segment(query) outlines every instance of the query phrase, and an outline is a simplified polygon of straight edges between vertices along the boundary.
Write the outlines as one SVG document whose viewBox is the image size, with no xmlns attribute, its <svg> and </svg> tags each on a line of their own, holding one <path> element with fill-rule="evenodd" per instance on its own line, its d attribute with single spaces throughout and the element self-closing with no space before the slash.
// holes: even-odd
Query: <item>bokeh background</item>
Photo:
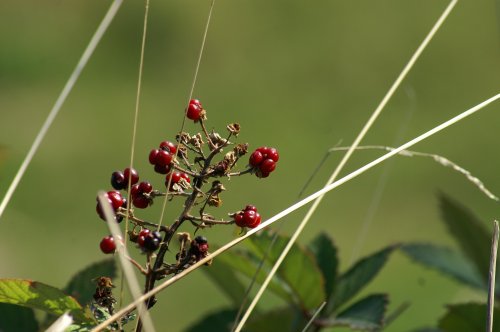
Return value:
<svg viewBox="0 0 500 332">
<path fill-rule="evenodd" d="M 239 122 L 242 126 L 241 142 L 249 142 L 253 148 L 266 144 L 277 147 L 282 155 L 276 172 L 269 178 L 241 177 L 228 182 L 220 217 L 249 203 L 257 205 L 264 216 L 271 216 L 297 201 L 299 192 L 329 147 L 339 144 L 349 145 L 448 3 L 434 0 L 268 1 L 237 1 L 217 0 L 195 91 L 209 113 L 208 127 L 223 131 L 226 123 Z M 95 213 L 96 191 L 110 188 L 109 177 L 112 171 L 125 168 L 129 161 L 144 5 L 144 1 L 125 1 L 36 155 L 4 215 L 0 219 L 0 277 L 32 278 L 61 288 L 80 268 L 104 258 L 97 245 L 109 231 Z M 83 50 L 111 1 L 1 0 L 0 5 L 0 196 L 5 191 Z M 424 241 L 456 247 L 440 220 L 436 194 L 441 190 L 473 209 L 488 225 L 499 216 L 498 204 L 488 199 L 461 176 L 426 159 L 397 157 L 340 187 L 327 196 L 299 241 L 304 243 L 323 230 L 332 236 L 340 249 L 341 269 L 345 269 L 356 259 L 394 242 Z M 499 92 L 500 69 L 498 4 L 492 0 L 461 0 L 363 142 L 367 144 L 398 145 Z M 210 3 L 206 1 L 151 1 L 135 164 L 144 178 L 161 187 L 162 177 L 154 173 L 147 161 L 149 150 L 165 139 L 172 139 L 181 124 Z M 474 300 L 485 301 L 485 295 L 474 292 L 438 274 L 412 263 L 397 252 L 366 291 L 389 292 L 392 309 L 409 300 L 411 307 L 386 330 L 403 332 L 418 326 L 434 324 L 443 313 L 445 304 Z M 416 146 L 415 150 L 441 154 L 473 172 L 496 194 L 500 194 L 499 155 L 500 104 L 495 103 L 483 111 Z M 161 294 L 158 305 L 151 311 L 158 325 L 169 331 L 181 331 L 203 315 L 229 303 L 204 274 L 198 271 Z M 327 161 L 306 190 L 309 194 L 322 186 L 342 155 L 336 153 Z M 202 233 L 213 243 L 221 244 L 235 236 L 233 227 L 208 229 Z M 375 150 L 356 153 L 342 174 L 346 174 L 382 154 Z M 303 208 L 281 221 L 283 233 L 291 233 L 306 212 Z M 142 215 L 156 221 L 161 210 L 158 203 Z M 167 221 L 175 218 L 179 207 L 173 204 L 167 212 Z M 369 229 L 362 226 L 368 215 L 373 218 Z M 264 297 L 265 306 L 274 303 L 272 297 Z M 188 122 L 187 131 L 199 130 Z M 374 205 L 375 192 L 383 193 Z"/>
</svg>

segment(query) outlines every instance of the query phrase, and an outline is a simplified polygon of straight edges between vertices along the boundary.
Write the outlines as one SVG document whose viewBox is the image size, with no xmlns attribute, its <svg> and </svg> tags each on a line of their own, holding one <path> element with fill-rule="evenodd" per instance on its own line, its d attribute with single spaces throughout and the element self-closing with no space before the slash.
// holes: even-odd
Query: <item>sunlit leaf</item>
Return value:
<svg viewBox="0 0 500 332">
<path fill-rule="evenodd" d="M 347 326 L 352 329 L 356 330 L 369 331 L 380 329 L 383 325 L 386 308 L 388 304 L 388 296 L 385 294 L 373 294 L 362 299 L 356 302 L 340 313 L 331 321 L 336 325 Z"/>
<path fill-rule="evenodd" d="M 437 270 L 455 279 L 472 287 L 485 290 L 486 286 L 475 265 L 471 263 L 471 261 L 458 252 L 445 247 L 430 244 L 414 243 L 412 244 L 406 244 L 401 246 L 401 251 L 413 259 L 413 260 L 426 266 Z"/>
<path fill-rule="evenodd" d="M 5 332 L 16 332 L 20 331 L 29 332 L 35 332 L 39 330 L 39 325 L 36 319 L 34 314 L 33 309 L 17 305 L 10 304 L 4 303 L 0 303 L 0 331 Z"/>
<path fill-rule="evenodd" d="M 387 261 L 390 255 L 397 246 L 390 246 L 360 260 L 346 272 L 339 277 L 335 293 L 332 299 L 332 307 L 338 308 L 353 297 L 371 281 L 380 271 Z"/>
<path fill-rule="evenodd" d="M 440 199 L 440 206 L 442 215 L 450 233 L 457 241 L 465 255 L 474 263 L 482 277 L 484 282 L 488 281 L 490 251 L 491 239 L 491 235 L 484 224 L 469 210 L 442 193 Z"/>
<path fill-rule="evenodd" d="M 278 270 L 277 274 L 279 275 L 280 279 L 284 280 L 297 297 L 302 307 L 307 310 L 315 310 L 325 299 L 325 281 L 312 253 L 298 245 L 294 244 Z M 277 260 L 288 242 L 290 238 L 279 235 L 274 239 L 275 234 L 270 232 L 265 232 L 257 236 L 252 237 L 249 242 L 252 246 L 252 250 L 260 257 L 265 259 L 271 265 Z"/>
<path fill-rule="evenodd" d="M 338 262 L 337 249 L 334 245 L 332 239 L 325 233 L 321 233 L 315 238 L 313 240 L 308 246 L 312 253 L 315 255 L 317 263 L 323 275 L 325 282 L 325 291 L 327 296 L 332 296 L 337 276 Z"/>
<path fill-rule="evenodd" d="M 469 332 L 486 331 L 486 318 L 487 308 L 486 304 L 470 303 L 464 304 L 448 305 L 446 314 L 439 320 L 438 327 L 444 332 Z M 494 310 L 494 321 L 499 321 L 500 317 L 500 312 L 496 307 Z M 494 324 L 493 329 L 494 332 L 500 332 L 500 324 Z"/>
<path fill-rule="evenodd" d="M 68 310 L 75 320 L 80 321 L 84 321 L 88 320 L 81 306 L 74 298 L 67 295 L 59 289 L 42 283 L 29 280 L 15 279 L 0 279 L 0 302 L 24 306 L 29 308 L 38 309 L 57 316 L 61 315 Z"/>
<path fill-rule="evenodd" d="M 93 279 L 104 276 L 114 279 L 116 276 L 116 265 L 114 259 L 108 259 L 92 264 L 75 274 L 63 291 L 68 294 L 76 298 L 80 303 L 85 304 L 90 302 L 95 291 L 96 285 Z"/>
</svg>

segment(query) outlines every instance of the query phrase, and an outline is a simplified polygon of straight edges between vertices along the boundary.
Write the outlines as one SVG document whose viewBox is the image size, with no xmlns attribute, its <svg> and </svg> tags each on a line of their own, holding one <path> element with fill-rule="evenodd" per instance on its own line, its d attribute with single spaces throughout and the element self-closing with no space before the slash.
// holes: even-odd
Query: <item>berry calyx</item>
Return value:
<svg viewBox="0 0 500 332">
<path fill-rule="evenodd" d="M 111 236 L 107 236 L 103 238 L 100 243 L 100 248 L 103 253 L 107 254 L 111 254 L 115 252 L 116 250 L 116 244 L 114 238 Z"/>
<path fill-rule="evenodd" d="M 170 181 L 170 186 L 169 190 L 172 191 L 178 191 L 184 189 L 186 189 L 190 187 L 190 179 L 188 175 L 182 172 L 175 171 L 170 173 L 169 172 L 166 176 L 165 185 L 167 187 Z"/>
</svg>

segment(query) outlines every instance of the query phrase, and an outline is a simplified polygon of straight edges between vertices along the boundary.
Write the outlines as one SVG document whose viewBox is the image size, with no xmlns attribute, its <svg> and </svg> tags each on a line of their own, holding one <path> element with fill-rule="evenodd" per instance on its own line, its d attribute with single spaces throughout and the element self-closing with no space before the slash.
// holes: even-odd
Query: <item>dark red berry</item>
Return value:
<svg viewBox="0 0 500 332">
<path fill-rule="evenodd" d="M 257 212 L 255 212 L 255 219 L 253 223 L 249 223 L 247 226 L 247 227 L 252 228 L 254 228 L 258 226 L 261 222 L 261 217 L 259 213 Z"/>
<path fill-rule="evenodd" d="M 258 166 L 263 160 L 264 158 L 261 152 L 259 151 L 254 151 L 251 155 L 249 160 L 249 164 L 254 167 Z"/>
<path fill-rule="evenodd" d="M 165 166 L 159 165 L 155 165 L 154 169 L 155 171 L 156 172 L 160 174 L 166 174 L 170 171 L 171 167 L 170 165 L 163 165 Z"/>
<path fill-rule="evenodd" d="M 255 206 L 251 205 L 247 205 L 244 210 L 246 211 L 248 210 L 257 211 L 257 208 Z"/>
<path fill-rule="evenodd" d="M 268 148 L 267 153 L 267 158 L 269 158 L 276 162 L 279 160 L 279 155 L 278 151 L 274 148 Z"/>
<path fill-rule="evenodd" d="M 259 170 L 256 172 L 256 176 L 260 178 L 267 178 L 270 174 L 271 173 L 265 172 L 263 172 Z"/>
<path fill-rule="evenodd" d="M 234 219 L 237 226 L 242 227 L 246 227 L 246 225 L 244 221 L 243 214 L 242 212 L 235 215 L 234 214 Z"/>
<path fill-rule="evenodd" d="M 156 157 L 156 162 L 155 164 L 163 166 L 169 165 L 171 163 L 172 159 L 172 155 L 168 151 L 164 150 L 159 150 L 159 151 Z"/>
<path fill-rule="evenodd" d="M 141 194 L 139 188 L 139 184 L 134 184 L 131 188 L 130 194 L 131 198 L 133 198 L 139 196 Z"/>
<path fill-rule="evenodd" d="M 175 154 L 177 150 L 177 146 L 173 143 L 169 141 L 164 141 L 160 143 L 159 148 L 170 152 L 171 154 Z"/>
<path fill-rule="evenodd" d="M 147 251 L 154 251 L 158 249 L 160 244 L 160 240 L 159 239 L 152 236 L 147 236 L 146 238 L 145 236 L 144 242 L 142 248 Z"/>
<path fill-rule="evenodd" d="M 116 244 L 113 237 L 111 236 L 107 236 L 102 239 L 100 243 L 100 248 L 103 253 L 108 254 L 114 253 L 116 249 Z"/>
<path fill-rule="evenodd" d="M 201 107 L 201 104 L 199 100 L 197 99 L 191 99 L 189 103 L 189 104 L 193 104 Z"/>
<path fill-rule="evenodd" d="M 276 166 L 276 162 L 274 160 L 270 159 L 266 159 L 259 165 L 259 169 L 260 169 L 262 173 L 270 173 L 275 170 Z"/>
<path fill-rule="evenodd" d="M 109 191 L 108 193 L 107 191 L 107 196 L 110 201 L 113 208 L 115 212 L 123 205 L 123 201 L 124 199 L 118 191 Z"/>
<path fill-rule="evenodd" d="M 154 149 L 150 151 L 149 158 L 148 157 L 150 164 L 155 165 L 156 165 L 156 163 L 157 157 L 160 151 L 159 149 Z"/>
<path fill-rule="evenodd" d="M 146 193 L 150 194 L 153 189 L 153 187 L 150 182 L 144 181 L 140 183 L 139 184 L 139 188 L 138 188 L 140 193 Z"/>
<path fill-rule="evenodd" d="M 149 235 L 151 231 L 148 229 L 145 228 L 141 230 L 138 236 L 137 243 L 140 247 L 143 247 L 145 238 Z"/>
<path fill-rule="evenodd" d="M 244 222 L 247 227 L 250 225 L 254 224 L 257 217 L 257 212 L 256 212 L 252 210 L 248 210 L 243 213 L 243 218 Z"/>
<path fill-rule="evenodd" d="M 190 103 L 187 109 L 186 115 L 187 117 L 188 118 L 192 120 L 197 121 L 201 118 L 202 110 L 203 110 L 201 106 L 198 104 L 194 104 Z"/>
<path fill-rule="evenodd" d="M 190 179 L 188 175 L 185 173 L 180 173 L 181 178 L 182 178 L 188 182 L 189 183 L 190 183 Z"/>
<path fill-rule="evenodd" d="M 139 176 L 137 171 L 134 169 L 126 168 L 123 173 L 127 183 L 128 186 L 128 182 L 130 176 L 131 184 L 132 185 L 136 184 L 139 180 Z"/>
<path fill-rule="evenodd" d="M 150 202 L 148 198 L 144 196 L 140 195 L 133 198 L 132 202 L 135 207 L 137 208 L 144 209 L 148 207 Z"/>
<path fill-rule="evenodd" d="M 126 188 L 127 180 L 126 180 L 124 175 L 123 172 L 119 171 L 116 171 L 112 173 L 111 178 L 111 184 L 113 188 L 117 190 L 121 190 Z"/>
</svg>

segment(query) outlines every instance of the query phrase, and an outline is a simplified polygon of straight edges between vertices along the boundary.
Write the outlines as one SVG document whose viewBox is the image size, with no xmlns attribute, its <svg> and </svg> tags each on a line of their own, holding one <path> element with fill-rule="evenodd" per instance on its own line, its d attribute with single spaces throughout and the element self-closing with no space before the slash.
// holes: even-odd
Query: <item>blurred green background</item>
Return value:
<svg viewBox="0 0 500 332">
<path fill-rule="evenodd" d="M 252 202 L 268 218 L 297 201 L 299 192 L 328 148 L 338 144 L 349 145 L 448 3 L 434 0 L 380 1 L 234 1 L 218 0 L 215 6 L 195 93 L 208 111 L 208 127 L 222 131 L 229 121 L 242 124 L 241 142 L 249 142 L 253 148 L 263 145 L 277 146 L 282 156 L 276 172 L 266 180 L 248 176 L 225 183 L 224 206 L 214 213 L 222 217 Z M 128 165 L 144 8 L 143 1 L 125 1 L 36 155 L 0 222 L 0 277 L 32 278 L 61 288 L 78 269 L 103 258 L 97 244 L 109 231 L 95 213 L 96 191 L 109 188 L 109 174 Z M 0 192 L 3 196 L 35 136 L 111 1 L 4 0 L 0 1 Z M 472 208 L 488 224 L 499 215 L 498 203 L 489 200 L 463 177 L 428 160 L 398 157 L 372 170 L 328 194 L 300 240 L 303 244 L 321 231 L 330 233 L 339 247 L 343 270 L 352 260 L 392 243 L 419 240 L 455 246 L 439 219 L 436 192 L 443 191 Z M 490 0 L 461 0 L 363 142 L 367 144 L 398 145 L 499 92 L 500 65 L 498 4 Z M 206 1 L 151 1 L 135 163 L 142 177 L 161 187 L 162 177 L 154 173 L 147 161 L 149 150 L 165 139 L 172 139 L 181 124 L 210 3 Z M 483 297 L 396 254 L 368 290 L 389 292 L 392 309 L 409 300 L 411 307 L 386 330 L 403 331 L 423 325 L 432 325 L 444 311 L 444 304 L 472 300 L 486 301 Z M 416 146 L 415 150 L 440 154 L 460 164 L 484 181 L 493 192 L 500 195 L 498 146 L 500 107 L 498 103 Z M 202 315 L 229 303 L 200 271 L 164 291 L 152 312 L 158 327 L 168 325 L 168 331 L 180 331 Z M 342 155 L 336 154 L 329 159 L 307 190 L 309 194 L 322 186 Z M 344 170 L 344 175 L 378 156 L 380 151 L 357 152 Z M 223 243 L 234 236 L 234 228 L 214 228 L 203 232 L 212 243 Z M 304 208 L 282 220 L 284 233 L 291 233 L 306 212 Z M 361 238 L 362 224 L 372 210 L 374 218 L 365 238 Z M 156 220 L 160 212 L 160 203 L 141 215 Z M 166 219 L 176 218 L 178 207 L 172 205 Z M 379 202 L 372 204 L 375 192 L 383 191 Z M 187 131 L 199 130 L 189 122 Z M 264 297 L 264 306 L 274 299 Z"/>
</svg>

